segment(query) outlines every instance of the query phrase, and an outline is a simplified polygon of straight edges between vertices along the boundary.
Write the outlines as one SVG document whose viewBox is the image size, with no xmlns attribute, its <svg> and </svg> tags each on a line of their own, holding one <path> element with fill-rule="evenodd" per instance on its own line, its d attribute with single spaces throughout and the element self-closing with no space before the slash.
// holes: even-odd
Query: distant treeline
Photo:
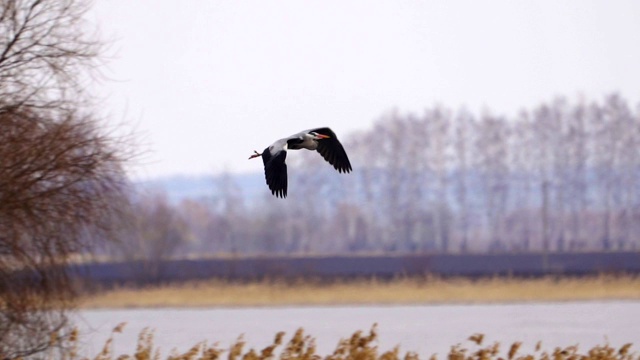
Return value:
<svg viewBox="0 0 640 360">
<path fill-rule="evenodd" d="M 347 175 L 335 173 L 318 154 L 302 151 L 289 155 L 289 198 L 275 199 L 265 185 L 263 197 L 245 198 L 232 173 L 212 177 L 211 197 L 184 200 L 173 205 L 161 194 L 142 195 L 135 203 L 133 213 L 137 230 L 124 235 L 125 254 L 132 256 L 163 257 L 174 255 L 235 254 L 251 255 L 262 254 L 428 253 L 624 251 L 640 250 L 640 106 L 633 108 L 620 96 L 615 94 L 598 101 L 556 99 L 511 118 L 491 113 L 474 114 L 464 109 L 453 110 L 438 104 L 417 114 L 392 111 L 385 114 L 368 129 L 341 137 L 355 170 Z"/>
</svg>

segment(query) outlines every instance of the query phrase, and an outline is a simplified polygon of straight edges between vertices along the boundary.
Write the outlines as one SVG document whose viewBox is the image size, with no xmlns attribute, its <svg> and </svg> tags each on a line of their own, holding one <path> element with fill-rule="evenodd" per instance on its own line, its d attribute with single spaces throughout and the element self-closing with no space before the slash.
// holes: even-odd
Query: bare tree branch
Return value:
<svg viewBox="0 0 640 360">
<path fill-rule="evenodd" d="M 65 267 L 74 257 L 90 251 L 95 239 L 110 238 L 114 220 L 126 201 L 125 187 L 126 179 L 122 164 L 128 157 L 129 142 L 105 132 L 91 110 L 91 97 L 81 86 L 93 70 L 102 44 L 88 34 L 82 18 L 89 4 L 82 0 L 0 0 L 0 255 L 0 359 L 11 359 L 33 355 L 60 343 L 52 340 L 52 333 L 61 334 L 67 323 L 66 311 L 72 306 L 73 290 Z"/>
</svg>

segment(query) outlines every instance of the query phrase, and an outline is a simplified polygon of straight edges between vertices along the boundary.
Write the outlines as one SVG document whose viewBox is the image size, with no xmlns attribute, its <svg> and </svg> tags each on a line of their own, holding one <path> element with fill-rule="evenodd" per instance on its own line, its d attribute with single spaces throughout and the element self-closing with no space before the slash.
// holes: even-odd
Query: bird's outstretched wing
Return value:
<svg viewBox="0 0 640 360">
<path fill-rule="evenodd" d="M 342 145 L 337 138 L 336 134 L 328 127 L 320 128 L 309 130 L 321 134 L 329 136 L 329 138 L 318 141 L 318 145 L 317 150 L 327 162 L 329 162 L 339 173 L 349 173 L 352 169 L 349 159 Z"/>
<path fill-rule="evenodd" d="M 272 155 L 269 147 L 262 152 L 262 157 L 264 165 L 266 182 L 273 195 L 277 197 L 286 198 L 287 194 L 287 166 L 285 162 L 287 152 L 284 150 L 279 150 Z"/>
</svg>

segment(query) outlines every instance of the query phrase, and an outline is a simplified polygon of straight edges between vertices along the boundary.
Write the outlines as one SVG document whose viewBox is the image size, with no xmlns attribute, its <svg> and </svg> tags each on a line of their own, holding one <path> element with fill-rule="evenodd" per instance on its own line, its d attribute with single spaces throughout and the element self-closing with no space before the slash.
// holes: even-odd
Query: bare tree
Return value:
<svg viewBox="0 0 640 360">
<path fill-rule="evenodd" d="M 631 111 L 624 100 L 617 93 L 607 97 L 603 106 L 594 110 L 595 132 L 597 136 L 597 152 L 595 158 L 596 176 L 603 206 L 601 243 L 603 250 L 611 250 L 622 245 L 626 224 L 631 222 L 631 217 L 624 214 L 631 212 L 633 207 L 628 200 L 633 198 L 633 183 L 638 180 L 634 177 L 633 170 L 638 155 L 636 135 L 637 127 Z"/>
<path fill-rule="evenodd" d="M 87 251 L 95 238 L 109 236 L 110 222 L 122 201 L 123 173 L 118 149 L 109 137 L 100 134 L 91 121 L 85 117 L 72 117 L 55 121 L 30 114 L 5 113 L 0 116 L 0 189 L 0 330 L 0 353 L 6 357 L 18 357 L 40 349 L 49 342 L 49 332 L 25 337 L 24 329 L 36 329 L 45 332 L 62 326 L 65 317 L 34 317 L 27 314 L 56 314 L 41 311 L 55 308 L 71 299 L 70 285 L 63 267 L 74 255 Z"/>
<path fill-rule="evenodd" d="M 148 194 L 140 194 L 138 199 L 132 204 L 129 216 L 133 221 L 130 231 L 120 246 L 127 260 L 140 260 L 144 262 L 145 268 L 145 276 L 153 280 L 160 280 L 163 275 L 163 261 L 173 257 L 184 244 L 188 236 L 186 222 L 174 206 L 170 204 L 165 194 L 161 192 L 153 192 Z"/>
<path fill-rule="evenodd" d="M 185 225 L 188 230 L 188 240 L 186 252 L 191 255 L 220 252 L 220 244 L 216 243 L 212 245 L 214 234 L 217 234 L 216 221 L 216 215 L 210 201 L 202 198 L 198 199 L 188 199 L 181 200 L 176 210 L 181 214 L 185 222 Z"/>
<path fill-rule="evenodd" d="M 87 99 L 83 90 L 83 82 L 89 80 L 88 71 L 93 69 L 101 49 L 101 43 L 95 40 L 95 34 L 87 34 L 82 15 L 88 10 L 89 2 L 82 0 L 0 0 L 0 113 L 18 107 L 45 109 L 51 112 L 68 112 L 77 109 L 80 99 Z"/>
<path fill-rule="evenodd" d="M 455 134 L 453 144 L 455 157 L 453 166 L 455 175 L 453 178 L 454 182 L 456 205 L 458 216 L 457 223 L 460 233 L 460 251 L 465 252 L 469 250 L 470 206 L 469 196 L 470 178 L 471 138 L 471 133 L 474 120 L 473 116 L 463 109 L 456 118 L 454 129 Z"/>
<path fill-rule="evenodd" d="M 452 146 L 451 133 L 450 129 L 452 126 L 452 112 L 441 106 L 437 106 L 426 112 L 423 126 L 427 128 L 429 143 L 429 153 L 425 155 L 429 163 L 429 168 L 433 175 L 435 184 L 434 189 L 434 204 L 433 208 L 435 241 L 441 252 L 448 252 L 450 249 L 450 226 L 448 226 L 449 212 L 450 207 L 448 203 L 449 180 L 451 171 Z M 419 136 L 417 142 L 419 148 L 421 140 Z"/>
<path fill-rule="evenodd" d="M 108 237 L 114 217 L 125 198 L 122 191 L 126 183 L 122 163 L 127 156 L 125 143 L 103 131 L 91 110 L 91 97 L 82 91 L 100 48 L 100 43 L 84 33 L 82 18 L 88 3 L 78 0 L 0 0 L 0 254 L 0 358 L 7 359 L 30 356 L 54 345 L 52 333 L 62 333 L 66 323 L 66 310 L 72 303 L 73 295 L 65 265 L 75 256 L 87 252 L 95 239 Z"/>
<path fill-rule="evenodd" d="M 477 135 L 474 150 L 476 154 L 476 163 L 479 173 L 485 207 L 484 209 L 489 229 L 490 243 L 495 247 L 504 247 L 504 242 L 503 238 L 504 234 L 503 228 L 509 192 L 507 180 L 509 172 L 507 138 L 510 130 L 504 118 L 487 115 L 483 115 L 476 125 Z"/>
<path fill-rule="evenodd" d="M 586 125 L 587 108 L 585 103 L 582 101 L 577 104 L 567 111 L 566 130 L 563 136 L 563 142 L 566 149 L 567 157 L 567 162 L 565 170 L 565 177 L 563 182 L 566 189 L 566 194 L 565 201 L 568 208 L 567 232 L 567 250 L 575 250 L 585 246 L 585 232 L 582 225 L 582 218 L 587 211 L 588 204 L 587 197 L 588 188 L 589 188 L 588 176 L 590 153 L 588 149 L 589 130 Z"/>
<path fill-rule="evenodd" d="M 371 153 L 375 153 L 375 142 L 372 143 L 369 139 L 372 136 L 367 132 L 363 131 L 353 135 L 349 141 L 350 155 L 353 159 L 354 163 L 360 164 L 359 168 L 353 174 L 356 185 L 354 192 L 358 195 L 355 200 L 356 205 L 365 210 L 360 215 L 360 227 L 359 240 L 354 244 L 349 245 L 350 249 L 359 250 L 361 249 L 370 251 L 375 248 L 381 241 L 381 232 L 377 225 L 381 222 L 377 220 L 381 217 L 378 204 L 380 189 L 379 175 L 382 168 L 380 156 L 371 156 Z"/>
<path fill-rule="evenodd" d="M 241 218 L 244 212 L 244 203 L 241 189 L 235 181 L 233 177 L 230 173 L 225 171 L 213 179 L 216 191 L 213 200 L 213 206 L 216 212 L 219 216 L 216 225 L 216 241 L 222 250 L 235 256 L 243 244 L 243 227 Z"/>
<path fill-rule="evenodd" d="M 597 197 L 597 204 L 601 209 L 601 227 L 598 241 L 600 242 L 600 250 L 612 250 L 613 244 L 611 227 L 614 185 L 615 177 L 614 169 L 617 158 L 617 148 L 616 144 L 618 140 L 615 136 L 613 123 L 615 114 L 607 109 L 596 104 L 592 104 L 591 109 L 591 124 L 593 128 L 593 145 L 596 149 L 594 159 L 594 170 L 596 175 Z"/>
</svg>

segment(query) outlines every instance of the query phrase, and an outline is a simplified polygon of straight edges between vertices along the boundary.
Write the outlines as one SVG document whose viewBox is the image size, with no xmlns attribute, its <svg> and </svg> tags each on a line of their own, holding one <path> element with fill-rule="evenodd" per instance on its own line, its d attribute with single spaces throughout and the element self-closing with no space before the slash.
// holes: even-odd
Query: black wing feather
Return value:
<svg viewBox="0 0 640 360">
<path fill-rule="evenodd" d="M 349 173 L 352 169 L 349 159 L 342 145 L 337 138 L 336 134 L 328 127 L 321 128 L 310 130 L 330 137 L 326 139 L 319 140 L 317 150 L 327 162 L 329 162 L 339 173 Z"/>
<path fill-rule="evenodd" d="M 287 166 L 285 162 L 287 152 L 285 150 L 281 150 L 272 155 L 268 148 L 262 152 L 262 157 L 264 165 L 266 182 L 273 195 L 277 197 L 286 198 L 287 194 Z"/>
</svg>

